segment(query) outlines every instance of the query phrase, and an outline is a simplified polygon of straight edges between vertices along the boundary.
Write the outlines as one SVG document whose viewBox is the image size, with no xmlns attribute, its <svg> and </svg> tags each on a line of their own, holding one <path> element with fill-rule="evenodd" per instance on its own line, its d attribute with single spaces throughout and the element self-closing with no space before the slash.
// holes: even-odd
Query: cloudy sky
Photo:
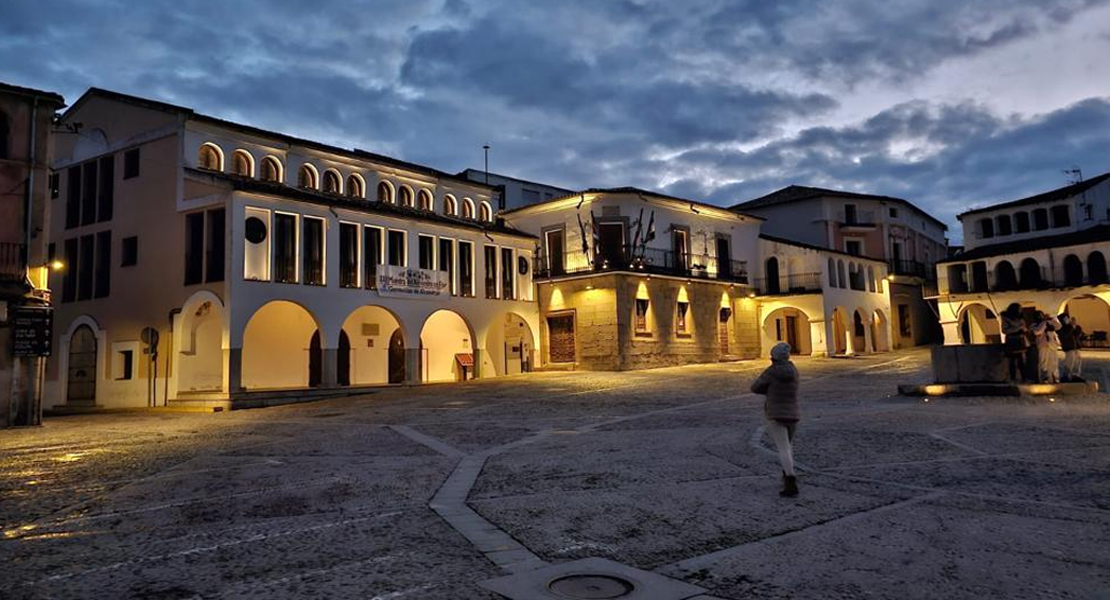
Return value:
<svg viewBox="0 0 1110 600">
<path fill-rule="evenodd" d="M 569 187 L 634 185 L 726 205 L 753 198 L 793 183 L 893 195 L 917 202 L 951 225 L 953 242 L 961 239 L 954 215 L 972 206 L 1029 195 L 1068 183 L 1063 170 L 1077 165 L 1087 177 L 1110 171 L 1110 0 L 570 0 L 531 2 L 516 0 L 419 0 L 340 2 L 291 0 L 173 1 L 3 0 L 0 11 L 0 81 L 61 92 L 71 102 L 91 85 L 183 104 L 204 113 L 348 147 L 360 147 L 451 171 L 481 166 L 483 142 L 491 144 L 491 170 Z"/>
</svg>

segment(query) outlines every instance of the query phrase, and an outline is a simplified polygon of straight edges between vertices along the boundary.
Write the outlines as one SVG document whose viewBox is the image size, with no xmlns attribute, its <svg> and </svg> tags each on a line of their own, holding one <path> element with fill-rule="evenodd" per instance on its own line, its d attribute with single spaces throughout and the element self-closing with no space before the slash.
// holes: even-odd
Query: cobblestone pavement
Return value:
<svg viewBox="0 0 1110 600">
<path fill-rule="evenodd" d="M 0 431 L 0 550 L 2 598 L 237 598 L 496 599 L 476 582 L 582 557 L 603 557 L 699 585 L 717 598 L 1008 598 L 1109 598 L 1110 591 L 1110 404 L 1104 396 L 1031 400 L 968 399 L 923 401 L 895 396 L 896 384 L 927 380 L 927 353 L 919 351 L 850 359 L 800 359 L 805 417 L 796 440 L 802 495 L 793 501 L 778 498 L 777 463 L 762 432 L 760 399 L 746 392 L 763 361 L 621 373 L 545 373 L 459 384 L 383 390 L 354 398 L 221 414 L 144 412 L 49 419 L 43 428 Z M 1095 355 L 1087 363 L 1097 378 L 1110 361 Z"/>
</svg>

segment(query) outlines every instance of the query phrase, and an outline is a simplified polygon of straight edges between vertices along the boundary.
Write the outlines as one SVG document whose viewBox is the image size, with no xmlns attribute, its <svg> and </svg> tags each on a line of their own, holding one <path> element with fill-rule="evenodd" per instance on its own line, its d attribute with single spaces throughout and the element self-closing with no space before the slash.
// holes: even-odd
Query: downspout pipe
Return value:
<svg viewBox="0 0 1110 600">
<path fill-rule="evenodd" d="M 28 152 L 28 174 L 24 197 L 24 230 L 23 261 L 25 285 L 30 289 L 34 289 L 30 276 L 30 262 L 33 220 L 32 213 L 35 176 L 35 171 L 37 163 L 36 143 L 37 131 L 37 115 L 39 98 L 35 97 L 32 102 L 32 109 L 30 114 Z"/>
</svg>

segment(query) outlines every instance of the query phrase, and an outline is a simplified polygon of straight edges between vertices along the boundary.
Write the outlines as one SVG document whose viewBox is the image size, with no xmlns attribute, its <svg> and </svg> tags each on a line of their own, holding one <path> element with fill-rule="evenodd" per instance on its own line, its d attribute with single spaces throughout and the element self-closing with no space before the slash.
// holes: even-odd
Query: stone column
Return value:
<svg viewBox="0 0 1110 600">
<path fill-rule="evenodd" d="M 484 348 L 475 348 L 472 350 L 474 359 L 473 378 L 477 379 L 485 376 L 483 366 L 485 350 Z"/>
<path fill-rule="evenodd" d="M 871 322 L 864 322 L 864 347 L 861 351 L 861 353 L 866 354 L 872 353 L 874 345 L 873 344 Z"/>
<path fill-rule="evenodd" d="M 223 390 L 229 394 L 239 393 L 243 391 L 242 380 L 242 348 L 231 348 L 224 350 L 225 357 L 224 382 Z"/>
<path fill-rule="evenodd" d="M 338 354 L 338 350 L 334 348 L 326 348 L 322 350 L 321 379 L 320 388 L 334 388 L 338 387 L 338 365 L 337 360 Z"/>
<path fill-rule="evenodd" d="M 418 385 L 422 383 L 423 377 L 421 355 L 421 348 L 405 348 L 405 377 L 404 384 L 409 385 Z"/>
<path fill-rule="evenodd" d="M 811 334 L 811 356 L 826 357 L 831 355 L 831 345 L 827 333 L 826 321 L 820 320 L 810 322 Z"/>
</svg>

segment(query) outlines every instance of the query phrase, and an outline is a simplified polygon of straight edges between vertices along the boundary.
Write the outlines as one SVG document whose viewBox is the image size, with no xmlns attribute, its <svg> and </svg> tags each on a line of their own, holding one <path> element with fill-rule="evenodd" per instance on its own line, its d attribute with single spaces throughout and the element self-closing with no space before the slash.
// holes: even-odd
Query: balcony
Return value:
<svg viewBox="0 0 1110 600">
<path fill-rule="evenodd" d="M 820 293 L 822 289 L 822 273 L 801 273 L 782 276 L 775 278 L 764 278 L 756 279 L 754 283 L 759 295 L 767 296 L 784 295 L 793 295 L 813 293 Z"/>
<path fill-rule="evenodd" d="M 948 273 L 948 287 L 945 293 L 954 294 L 969 294 L 1020 291 L 1033 291 L 1101 285 L 1110 283 L 1110 279 L 1104 271 L 1086 272 L 1057 272 L 1054 276 L 1047 267 L 1027 265 L 1018 270 L 1010 268 L 997 268 L 993 271 L 974 267 L 969 270 L 965 265 L 950 265 Z"/>
<path fill-rule="evenodd" d="M 889 271 L 892 275 L 919 278 L 928 281 L 934 281 L 936 277 L 935 269 L 921 262 L 912 260 L 893 260 L 888 263 Z"/>
<path fill-rule="evenodd" d="M 18 243 L 6 242 L 0 242 L 0 279 L 5 280 L 22 280 L 25 273 L 25 268 L 23 254 L 23 245 Z"/>
<path fill-rule="evenodd" d="M 853 228 L 870 229 L 876 226 L 875 211 L 842 211 L 837 214 L 837 222 L 841 228 Z"/>
<path fill-rule="evenodd" d="M 570 252 L 562 254 L 561 259 L 541 253 L 534 258 L 534 276 L 538 280 L 593 273 L 614 272 L 632 272 L 714 280 L 745 284 L 749 282 L 746 262 L 727 259 L 719 260 L 715 257 L 707 255 L 678 253 L 672 251 L 648 248 L 633 248 L 625 246 L 617 248 L 603 249 L 599 253 Z"/>
</svg>

